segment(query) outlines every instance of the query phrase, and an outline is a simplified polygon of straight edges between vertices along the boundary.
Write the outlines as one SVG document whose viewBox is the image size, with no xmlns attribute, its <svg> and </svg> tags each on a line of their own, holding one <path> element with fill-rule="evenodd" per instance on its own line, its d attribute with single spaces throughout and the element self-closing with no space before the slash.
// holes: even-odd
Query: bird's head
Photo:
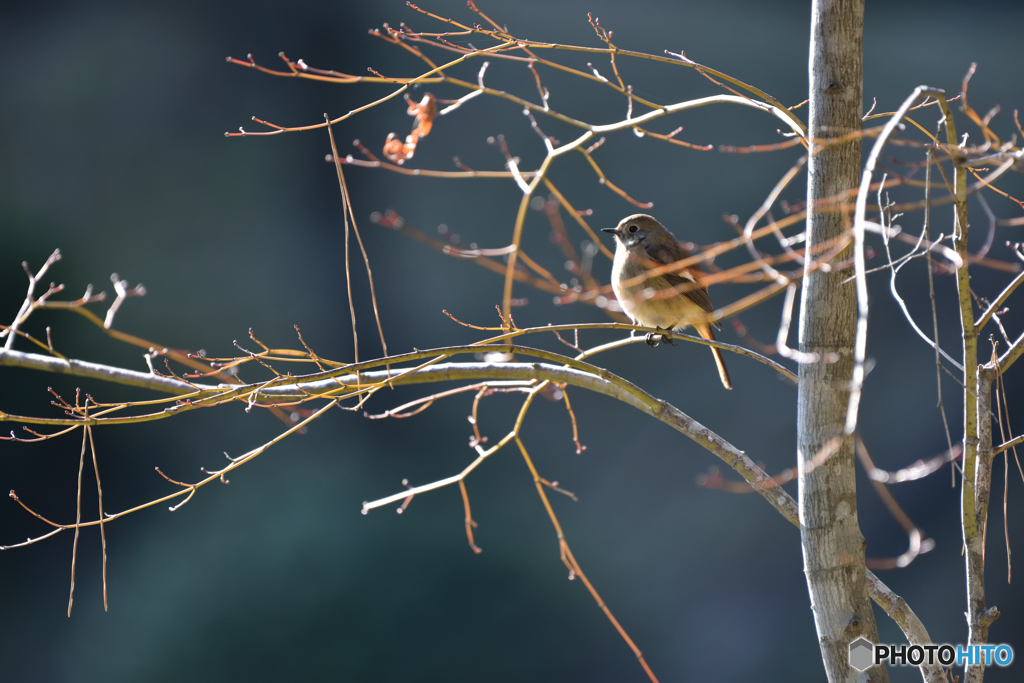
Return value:
<svg viewBox="0 0 1024 683">
<path fill-rule="evenodd" d="M 653 243 L 661 242 L 668 238 L 675 242 L 669 231 L 652 216 L 645 214 L 635 214 L 623 218 L 615 228 L 602 228 L 603 231 L 615 235 L 616 241 L 627 249 L 631 249 Z"/>
</svg>

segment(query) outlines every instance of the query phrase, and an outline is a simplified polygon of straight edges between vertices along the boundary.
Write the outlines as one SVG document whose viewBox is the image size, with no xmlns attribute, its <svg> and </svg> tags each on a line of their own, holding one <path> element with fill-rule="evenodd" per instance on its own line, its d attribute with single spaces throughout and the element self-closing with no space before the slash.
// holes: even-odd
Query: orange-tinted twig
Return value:
<svg viewBox="0 0 1024 683">
<path fill-rule="evenodd" d="M 674 138 L 684 128 L 680 126 L 667 135 L 656 133 L 652 131 L 638 127 L 635 129 L 641 132 L 644 136 L 648 136 L 669 142 L 669 143 L 701 151 L 710 151 L 714 149 L 714 145 L 701 145 L 688 142 Z"/>
<path fill-rule="evenodd" d="M 697 475 L 697 485 L 703 488 L 718 490 L 734 494 L 745 494 L 754 493 L 755 489 L 747 481 L 731 481 L 724 478 L 719 468 L 711 466 L 706 474 Z M 774 488 L 797 479 L 798 468 L 794 467 L 782 471 L 760 483 L 762 488 Z"/>
<path fill-rule="evenodd" d="M 641 209 L 649 209 L 653 207 L 653 202 L 641 202 L 633 198 L 624 191 L 609 180 L 607 178 L 590 153 L 583 149 L 579 149 L 599 177 L 599 183 L 606 186 L 627 201 Z"/>
<path fill-rule="evenodd" d="M 925 537 L 923 533 L 904 512 L 883 482 L 873 475 L 876 468 L 859 433 L 855 433 L 855 450 L 865 469 L 868 473 L 876 492 L 883 501 L 889 511 L 908 535 L 909 539 L 909 547 L 906 552 L 894 558 L 865 558 L 870 568 L 883 569 L 902 568 L 908 566 L 918 555 L 926 553 L 934 548 L 934 540 Z"/>
<path fill-rule="evenodd" d="M 472 518 L 469 499 L 464 481 L 460 479 L 458 482 L 464 505 L 465 519 L 465 528 L 469 546 L 475 554 L 480 554 L 483 550 L 475 544 L 473 531 L 478 525 Z"/>
</svg>

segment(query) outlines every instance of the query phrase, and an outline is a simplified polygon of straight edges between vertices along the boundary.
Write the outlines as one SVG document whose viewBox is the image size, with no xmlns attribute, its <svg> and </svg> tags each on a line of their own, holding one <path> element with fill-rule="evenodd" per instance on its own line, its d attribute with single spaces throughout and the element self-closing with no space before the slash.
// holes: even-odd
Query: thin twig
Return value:
<svg viewBox="0 0 1024 683">
<path fill-rule="evenodd" d="M 102 578 L 103 588 L 104 610 L 108 612 L 107 573 L 107 546 L 105 532 L 102 489 L 92 429 L 91 425 L 85 425 L 84 429 L 88 436 L 94 467 L 97 485 L 98 503 L 98 516 L 101 538 L 102 560 Z"/>
<path fill-rule="evenodd" d="M 483 550 L 475 544 L 474 539 L 473 529 L 479 525 L 472 519 L 470 504 L 464 481 L 460 479 L 458 482 L 464 505 L 465 517 L 465 527 L 469 546 L 475 554 L 480 554 Z"/>
<path fill-rule="evenodd" d="M 77 544 L 80 530 L 81 518 L 81 503 L 82 475 L 84 467 L 84 458 L 86 450 L 86 441 L 88 433 L 83 426 L 83 434 L 78 477 L 75 531 L 73 545 L 71 568 L 71 577 L 68 608 L 67 614 L 70 619 L 73 603 L 73 598 L 75 583 L 75 576 L 77 552 Z"/>
</svg>

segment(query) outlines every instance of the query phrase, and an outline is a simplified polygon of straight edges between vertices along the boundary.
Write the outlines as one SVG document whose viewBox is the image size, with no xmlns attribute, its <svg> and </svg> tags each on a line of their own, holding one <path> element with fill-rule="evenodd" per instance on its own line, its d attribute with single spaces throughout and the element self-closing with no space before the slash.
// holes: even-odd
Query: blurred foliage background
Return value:
<svg viewBox="0 0 1024 683">
<path fill-rule="evenodd" d="M 468 480 L 481 556 L 466 547 L 461 501 L 455 488 L 417 497 L 401 518 L 386 509 L 360 516 L 360 502 L 451 474 L 471 460 L 466 396 L 404 421 L 374 422 L 337 411 L 230 476 L 231 485 L 205 488 L 174 515 L 157 506 L 108 526 L 110 611 L 103 613 L 98 532 L 85 530 L 80 541 L 75 612 L 66 618 L 71 534 L 0 555 L 0 660 L 11 681 L 411 680 L 645 680 L 642 670 L 579 582 L 567 582 L 555 537 L 519 455 L 503 451 Z M 147 285 L 147 297 L 126 302 L 115 327 L 166 345 L 231 356 L 250 328 L 270 346 L 295 346 L 293 323 L 321 356 L 345 361 L 352 353 L 344 279 L 341 204 L 325 131 L 260 138 L 223 138 L 255 115 L 282 125 L 304 125 L 339 115 L 391 90 L 387 85 L 339 86 L 275 78 L 223 62 L 226 54 L 277 67 L 279 50 L 319 68 L 413 76 L 422 68 L 411 56 L 368 35 L 366 29 L 405 21 L 419 30 L 442 30 L 400 2 L 298 2 L 61 3 L 6 4 L 0 15 L 0 320 L 11 321 L 24 295 L 23 259 L 36 269 L 56 246 L 65 256 L 49 275 L 78 297 L 88 282 L 110 291 L 109 273 Z M 614 401 L 572 392 L 585 453 L 576 455 L 564 406 L 541 401 L 531 410 L 524 436 L 543 475 L 576 492 L 581 502 L 553 501 L 578 560 L 662 680 L 820 680 L 822 675 L 796 531 L 756 497 L 700 489 L 694 481 L 717 461 L 681 436 Z M 444 223 L 467 244 L 506 245 L 520 193 L 511 181 L 410 178 L 350 167 L 346 175 L 377 279 L 385 333 L 393 353 L 477 339 L 440 314 L 443 307 L 469 323 L 495 324 L 501 279 L 370 224 L 369 213 L 392 208 L 428 234 Z M 599 46 L 585 15 L 593 11 L 621 47 L 656 53 L 670 49 L 764 89 L 789 105 L 806 99 L 809 2 L 481 2 L 481 8 L 522 38 Z M 971 61 L 980 63 L 969 94 L 978 112 L 1004 106 L 993 127 L 1009 138 L 1024 76 L 1015 28 L 1024 20 L 1024 7 L 1015 2 L 906 2 L 866 3 L 864 106 L 890 112 L 920 83 L 957 91 Z M 612 136 L 596 157 L 612 180 L 642 201 L 682 239 L 704 244 L 734 236 L 722 213 L 748 217 L 799 153 L 736 155 L 692 151 L 624 133 Z M 795 389 L 755 362 L 729 357 L 735 392 L 722 391 L 707 350 L 683 344 L 676 348 L 632 346 L 603 358 L 609 368 L 677 406 L 778 472 L 794 463 Z M 144 425 L 96 430 L 107 511 L 121 510 L 173 490 L 152 468 L 185 481 L 272 437 L 283 428 L 271 415 L 238 405 Z M 869 353 L 877 360 L 863 397 L 862 430 L 878 466 L 895 470 L 946 450 L 935 398 L 933 355 L 902 319 L 881 273 L 875 276 Z M 966 635 L 958 500 L 945 472 L 892 491 L 938 546 L 907 569 L 881 575 L 917 611 L 936 642 L 962 642 Z M 501 169 L 503 159 L 485 138 L 503 133 L 524 170 L 539 164 L 544 149 L 516 105 L 480 97 L 437 123 L 408 166 L 451 170 L 453 154 L 475 169 Z M 72 520 L 80 441 L 77 435 L 38 445 L 0 443 L 0 484 L 52 519 Z M 745 108 L 714 107 L 663 120 L 651 128 L 696 143 L 744 145 L 779 141 L 777 121 Z M 75 315 L 37 314 L 28 331 L 52 326 L 56 348 L 80 358 L 145 370 L 141 352 L 108 339 Z M 143 396 L 124 389 L 4 369 L 0 409 L 16 413 L 50 411 L 48 385 L 70 396 L 79 385 L 101 400 Z M 1006 582 L 999 497 L 994 495 L 989 533 L 989 600 L 1004 613 L 991 632 L 993 642 L 1022 644 L 1024 598 Z M 577 208 L 591 208 L 595 227 L 611 226 L 635 208 L 599 185 L 583 158 L 566 158 L 551 175 Z M 620 60 L 623 76 L 641 96 L 665 103 L 719 92 L 689 69 Z M 554 109 L 600 124 L 621 119 L 625 102 L 598 88 L 540 69 Z M 387 132 L 407 133 L 405 106 L 397 100 L 336 127 L 341 152 L 357 137 L 378 154 Z M 870 556 L 897 556 L 907 542 L 862 475 L 860 517 Z M 516 286 L 530 304 L 515 311 L 519 326 L 607 319 L 593 306 L 553 306 L 548 295 Z M 532 211 L 526 223 L 525 249 L 555 272 L 562 266 L 543 215 Z M 8 499 L 0 513 L 0 543 L 14 543 L 45 529 Z M 499 396 L 485 400 L 481 428 L 493 438 L 507 431 L 517 400 Z M 528 70 L 497 62 L 487 83 L 537 99 Z M 953 280 L 939 278 L 940 321 L 948 349 L 957 351 Z M 761 341 L 774 340 L 781 299 L 741 316 Z M 355 277 L 363 355 L 377 353 L 366 285 Z M 904 270 L 903 292 L 918 311 L 928 302 L 923 263 Z M 475 21 L 461 0 L 433 0 L 425 8 L 467 22 Z M 1011 539 L 1022 548 L 1019 478 L 1010 491 Z M 1013 424 L 1023 425 L 1019 370 L 1008 377 Z M 423 392 L 406 388 L 375 401 L 379 411 Z M 945 400 L 957 439 L 960 406 L 948 381 Z M 975 286 L 992 294 L 1005 277 L 979 271 Z M 747 291 L 725 284 L 710 292 L 719 305 Z M 952 209 L 938 209 L 933 230 L 949 233 Z M 882 615 L 882 641 L 901 642 L 899 631 Z M 541 118 L 546 133 L 568 140 L 569 129 Z M 1011 202 L 992 200 L 997 215 L 1020 215 Z M 96 501 L 86 484 L 82 511 L 91 519 Z M 1012 669 L 989 671 L 989 680 L 1016 680 Z M 594 272 L 606 282 L 611 265 L 599 256 Z M 1021 196 L 1016 174 L 1000 186 Z M 901 670 L 893 680 L 918 680 L 914 670 Z M 1020 227 L 997 237 L 1020 241 Z M 720 339 L 739 341 L 728 324 Z M 561 56 L 582 68 L 584 55 Z M 440 98 L 464 93 L 436 87 Z M 786 198 L 802 200 L 799 182 Z"/>
</svg>

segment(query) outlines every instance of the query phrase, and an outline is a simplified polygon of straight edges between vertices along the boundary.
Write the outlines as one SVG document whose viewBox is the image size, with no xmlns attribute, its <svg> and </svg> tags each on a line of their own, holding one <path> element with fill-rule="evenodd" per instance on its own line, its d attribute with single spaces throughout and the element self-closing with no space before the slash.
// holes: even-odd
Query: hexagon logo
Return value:
<svg viewBox="0 0 1024 683">
<path fill-rule="evenodd" d="M 873 665 L 873 655 L 874 647 L 872 643 L 863 637 L 860 637 L 849 644 L 849 662 L 851 666 L 859 671 L 864 671 Z"/>
</svg>

